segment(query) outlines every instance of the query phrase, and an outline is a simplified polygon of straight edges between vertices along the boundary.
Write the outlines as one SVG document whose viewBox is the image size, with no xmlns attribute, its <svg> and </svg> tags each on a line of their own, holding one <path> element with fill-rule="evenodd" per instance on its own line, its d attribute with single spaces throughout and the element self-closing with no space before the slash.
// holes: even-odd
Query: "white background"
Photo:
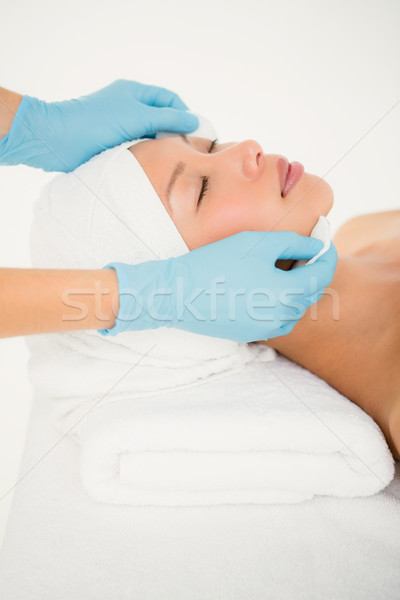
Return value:
<svg viewBox="0 0 400 600">
<path fill-rule="evenodd" d="M 0 85 L 47 100 L 61 100 L 89 93 L 120 77 L 167 87 L 179 93 L 191 109 L 207 116 L 216 125 L 220 141 L 257 139 L 267 153 L 278 153 L 303 163 L 307 171 L 325 177 L 335 192 L 335 205 L 330 217 L 333 231 L 352 215 L 399 208 L 400 104 L 391 109 L 400 99 L 399 57 L 400 3 L 396 0 L 245 0 L 206 0 L 195 2 L 179 0 L 111 0 L 54 2 L 50 0 L 0 1 L 2 29 L 0 39 Z M 27 351 L 23 338 L 0 340 L 0 377 L 2 390 L 0 406 L 0 540 L 2 535 L 12 497 L 8 492 L 16 483 L 31 402 L 31 389 L 26 373 Z M 0 264 L 4 267 L 26 267 L 30 266 L 28 240 L 33 203 L 43 185 L 52 175 L 25 167 L 2 167 L 0 171 L 0 193 L 2 212 L 0 227 Z"/>
</svg>

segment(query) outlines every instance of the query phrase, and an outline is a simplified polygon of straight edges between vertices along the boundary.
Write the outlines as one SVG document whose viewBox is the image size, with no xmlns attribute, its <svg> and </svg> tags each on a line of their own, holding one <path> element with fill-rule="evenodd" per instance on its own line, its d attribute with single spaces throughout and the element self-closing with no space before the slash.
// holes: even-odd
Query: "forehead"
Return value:
<svg viewBox="0 0 400 600">
<path fill-rule="evenodd" d="M 159 139 L 152 139 L 139 142 L 129 148 L 136 158 L 151 157 L 152 154 L 155 160 L 165 159 L 170 157 L 174 158 L 185 150 L 205 151 L 206 146 L 210 144 L 210 140 L 204 138 L 188 137 L 184 135 L 176 135 L 178 136 L 167 137 Z"/>
</svg>

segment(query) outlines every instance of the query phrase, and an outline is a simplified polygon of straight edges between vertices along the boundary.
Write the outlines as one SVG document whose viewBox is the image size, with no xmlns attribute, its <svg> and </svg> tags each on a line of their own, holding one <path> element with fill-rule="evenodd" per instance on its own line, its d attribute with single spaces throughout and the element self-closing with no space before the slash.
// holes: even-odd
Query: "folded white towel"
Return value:
<svg viewBox="0 0 400 600">
<path fill-rule="evenodd" d="M 26 340 L 31 351 L 29 373 L 38 391 L 53 399 L 57 425 L 81 444 L 81 478 L 88 493 L 97 500 L 117 503 L 174 505 L 234 503 L 295 502 L 320 494 L 347 496 L 374 494 L 393 478 L 393 460 L 380 429 L 369 416 L 318 378 L 265 347 L 255 344 L 248 345 L 164 328 L 104 338 L 95 331 L 29 336 Z M 177 255 L 188 250 L 137 161 L 124 144 L 97 156 L 71 174 L 61 175 L 48 185 L 36 205 L 31 242 L 33 266 L 48 268 L 99 268 L 111 261 L 134 262 Z"/>
<path fill-rule="evenodd" d="M 81 479 L 90 497 L 100 501 L 119 504 L 178 506 L 186 505 L 295 503 L 320 495 L 350 497 L 372 495 L 384 487 L 393 479 L 394 469 L 393 460 L 379 427 L 366 413 L 314 375 L 283 357 L 270 362 L 268 353 L 261 345 L 253 344 L 254 361 L 239 373 L 228 375 L 192 388 L 134 401 L 126 400 L 97 406 L 81 426 Z"/>
</svg>

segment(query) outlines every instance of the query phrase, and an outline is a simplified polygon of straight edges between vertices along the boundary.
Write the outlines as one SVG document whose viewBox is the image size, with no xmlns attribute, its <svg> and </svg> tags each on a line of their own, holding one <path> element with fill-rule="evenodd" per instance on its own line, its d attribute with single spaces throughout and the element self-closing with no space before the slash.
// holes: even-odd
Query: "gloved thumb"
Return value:
<svg viewBox="0 0 400 600">
<path fill-rule="evenodd" d="M 149 129 L 152 129 L 147 133 L 155 133 L 159 131 L 165 131 L 177 133 L 191 133 L 199 127 L 199 121 L 198 117 L 186 111 L 165 107 L 161 108 L 153 107 L 148 107 L 149 121 L 150 119 Z"/>
</svg>

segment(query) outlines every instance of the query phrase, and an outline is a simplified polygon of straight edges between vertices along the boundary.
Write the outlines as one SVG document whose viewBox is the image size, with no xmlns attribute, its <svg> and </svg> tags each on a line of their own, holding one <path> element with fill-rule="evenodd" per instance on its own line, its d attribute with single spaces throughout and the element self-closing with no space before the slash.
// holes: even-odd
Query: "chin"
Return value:
<svg viewBox="0 0 400 600">
<path fill-rule="evenodd" d="M 315 175 L 308 175 L 309 179 L 307 183 L 313 191 L 309 192 L 313 195 L 318 206 L 319 215 L 327 216 L 331 210 L 333 206 L 334 202 L 334 194 L 332 189 L 330 185 L 323 179 Z"/>
</svg>

